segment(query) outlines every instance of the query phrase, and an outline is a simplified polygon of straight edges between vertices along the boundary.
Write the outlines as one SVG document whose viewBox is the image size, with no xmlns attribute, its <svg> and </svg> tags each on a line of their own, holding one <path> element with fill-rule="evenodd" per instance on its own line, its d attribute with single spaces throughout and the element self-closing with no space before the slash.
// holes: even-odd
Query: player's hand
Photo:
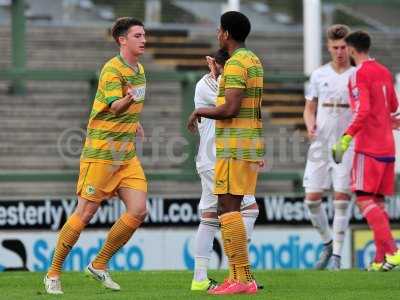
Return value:
<svg viewBox="0 0 400 300">
<path fill-rule="evenodd" d="M 145 135 L 144 130 L 141 124 L 138 122 L 137 128 L 136 131 L 136 135 L 140 138 L 142 142 L 145 141 Z"/>
<path fill-rule="evenodd" d="M 135 90 L 134 86 L 128 83 L 128 86 L 127 95 L 131 96 L 130 97 L 130 101 L 133 102 L 134 102 L 135 98 Z"/>
<path fill-rule="evenodd" d="M 316 125 L 312 126 L 314 127 L 308 128 L 307 129 L 307 135 L 309 140 L 312 141 L 316 138 L 317 134 Z"/>
<path fill-rule="evenodd" d="M 207 64 L 211 74 L 215 81 L 216 79 L 217 81 L 217 68 L 216 63 L 214 58 L 210 56 L 206 56 L 206 58 Z"/>
<path fill-rule="evenodd" d="M 332 148 L 332 155 L 333 159 L 337 164 L 342 162 L 345 151 L 346 152 L 350 145 L 352 140 L 352 136 L 345 134 L 340 139 Z"/>
<path fill-rule="evenodd" d="M 392 129 L 396 130 L 400 130 L 400 118 L 398 118 L 400 115 L 400 113 L 395 113 L 397 114 L 393 114 L 391 117 Z"/>
<path fill-rule="evenodd" d="M 258 162 L 259 168 L 262 169 L 266 166 L 265 160 L 262 160 Z"/>
<path fill-rule="evenodd" d="M 133 101 L 134 103 L 134 98 L 133 91 L 132 93 L 129 89 L 127 92 L 127 93 L 124 98 L 128 100 L 127 101 L 129 102 L 130 105 Z"/>
<path fill-rule="evenodd" d="M 188 130 L 192 133 L 195 133 L 197 129 L 197 123 L 201 123 L 201 117 L 198 115 L 196 110 L 194 111 L 193 111 L 188 120 L 187 125 Z"/>
</svg>

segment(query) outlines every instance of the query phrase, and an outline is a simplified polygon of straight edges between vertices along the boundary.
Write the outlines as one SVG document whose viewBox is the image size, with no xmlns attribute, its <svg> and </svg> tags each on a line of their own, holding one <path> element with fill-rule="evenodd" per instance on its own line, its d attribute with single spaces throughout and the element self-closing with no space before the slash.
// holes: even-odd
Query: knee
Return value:
<svg viewBox="0 0 400 300">
<path fill-rule="evenodd" d="M 321 202 L 322 194 L 320 193 L 306 193 L 306 195 L 305 199 L 306 203 L 309 202 Z"/>
<path fill-rule="evenodd" d="M 319 214 L 323 208 L 322 205 L 322 201 L 321 199 L 317 200 L 313 200 L 305 199 L 305 204 L 310 214 Z"/>
<path fill-rule="evenodd" d="M 367 209 L 372 206 L 375 205 L 374 199 L 374 195 L 370 193 L 361 192 L 360 190 L 360 192 L 356 192 L 356 204 L 360 211 L 363 215 L 365 214 Z"/>
<path fill-rule="evenodd" d="M 349 208 L 350 202 L 347 200 L 334 200 L 333 203 L 334 208 L 339 210 L 343 209 L 341 210 L 347 210 L 348 206 Z"/>
<path fill-rule="evenodd" d="M 333 203 L 334 208 L 335 212 L 335 215 L 340 216 L 347 216 L 349 207 L 350 205 L 350 201 L 346 200 L 334 200 Z"/>
<path fill-rule="evenodd" d="M 77 213 L 77 214 L 83 223 L 87 225 L 93 217 L 96 212 L 97 211 L 85 210 L 84 211 Z"/>
<path fill-rule="evenodd" d="M 143 222 L 146 218 L 148 214 L 148 211 L 146 207 L 143 207 L 145 208 L 134 210 L 136 211 L 131 214 L 132 215 L 137 219 Z"/>
<path fill-rule="evenodd" d="M 241 201 L 242 203 L 242 197 L 219 197 L 218 202 L 218 215 L 221 215 L 227 213 L 236 211 L 240 211 Z"/>
<path fill-rule="evenodd" d="M 215 214 L 215 217 L 207 217 L 201 216 L 200 221 L 201 224 L 217 228 L 219 228 L 220 224 L 218 217 Z"/>
<path fill-rule="evenodd" d="M 241 209 L 239 209 L 234 206 L 227 203 L 220 203 L 218 207 L 218 215 L 220 215 L 231 212 L 235 211 L 239 211 Z"/>
</svg>

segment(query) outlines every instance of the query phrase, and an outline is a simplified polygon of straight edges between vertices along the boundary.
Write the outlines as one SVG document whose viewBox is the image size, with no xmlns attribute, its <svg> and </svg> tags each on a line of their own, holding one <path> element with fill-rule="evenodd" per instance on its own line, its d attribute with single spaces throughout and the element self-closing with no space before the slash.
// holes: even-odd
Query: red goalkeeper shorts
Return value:
<svg viewBox="0 0 400 300">
<path fill-rule="evenodd" d="M 394 161 L 390 162 L 384 161 L 378 158 L 373 157 L 360 153 L 355 153 L 353 163 L 351 181 L 351 187 L 353 192 L 358 191 L 362 191 L 375 194 L 390 195 L 394 195 L 395 177 L 395 165 Z"/>
</svg>

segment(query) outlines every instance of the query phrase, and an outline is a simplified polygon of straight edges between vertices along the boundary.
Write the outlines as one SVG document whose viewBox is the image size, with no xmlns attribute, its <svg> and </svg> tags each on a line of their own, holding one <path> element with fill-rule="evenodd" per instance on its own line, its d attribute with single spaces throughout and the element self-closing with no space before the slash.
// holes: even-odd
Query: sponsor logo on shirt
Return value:
<svg viewBox="0 0 400 300">
<path fill-rule="evenodd" d="M 142 86 L 135 86 L 135 87 L 130 89 L 129 92 L 133 94 L 134 100 L 135 101 L 141 101 L 143 100 L 145 96 L 145 92 L 146 86 L 144 85 Z"/>
<path fill-rule="evenodd" d="M 352 95 L 355 101 L 358 101 L 359 99 L 359 92 L 358 88 L 353 88 L 352 91 Z"/>
</svg>

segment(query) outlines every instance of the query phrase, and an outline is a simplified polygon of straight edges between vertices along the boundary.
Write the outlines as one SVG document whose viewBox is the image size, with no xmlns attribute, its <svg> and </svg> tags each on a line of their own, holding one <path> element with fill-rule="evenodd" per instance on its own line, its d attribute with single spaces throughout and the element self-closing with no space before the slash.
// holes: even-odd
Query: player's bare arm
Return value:
<svg viewBox="0 0 400 300">
<path fill-rule="evenodd" d="M 303 113 L 303 117 L 306 127 L 309 140 L 313 140 L 316 136 L 316 119 L 317 103 L 317 98 L 315 98 L 311 101 L 306 101 L 305 106 L 305 108 Z"/>
<path fill-rule="evenodd" d="M 214 79 L 215 80 L 217 80 L 218 76 L 218 73 L 215 59 L 214 58 L 210 56 L 206 56 L 206 60 L 208 68 L 209 68 L 211 75 Z"/>
<path fill-rule="evenodd" d="M 110 107 L 110 111 L 117 116 L 125 112 L 129 107 L 132 103 L 134 99 L 132 94 L 131 93 L 127 93 L 127 95 L 122 98 L 113 102 Z"/>
<path fill-rule="evenodd" d="M 145 133 L 143 128 L 140 122 L 138 122 L 136 132 L 137 136 L 140 137 L 140 138 L 143 142 L 145 138 Z"/>
<path fill-rule="evenodd" d="M 230 119 L 236 117 L 239 113 L 241 102 L 244 97 L 244 89 L 226 89 L 225 94 L 225 104 L 221 105 L 214 108 L 201 108 L 197 109 L 193 112 L 189 118 L 187 125 L 188 130 L 194 133 L 197 127 L 197 121 L 200 122 L 200 118 L 203 117 L 216 120 Z"/>
</svg>

